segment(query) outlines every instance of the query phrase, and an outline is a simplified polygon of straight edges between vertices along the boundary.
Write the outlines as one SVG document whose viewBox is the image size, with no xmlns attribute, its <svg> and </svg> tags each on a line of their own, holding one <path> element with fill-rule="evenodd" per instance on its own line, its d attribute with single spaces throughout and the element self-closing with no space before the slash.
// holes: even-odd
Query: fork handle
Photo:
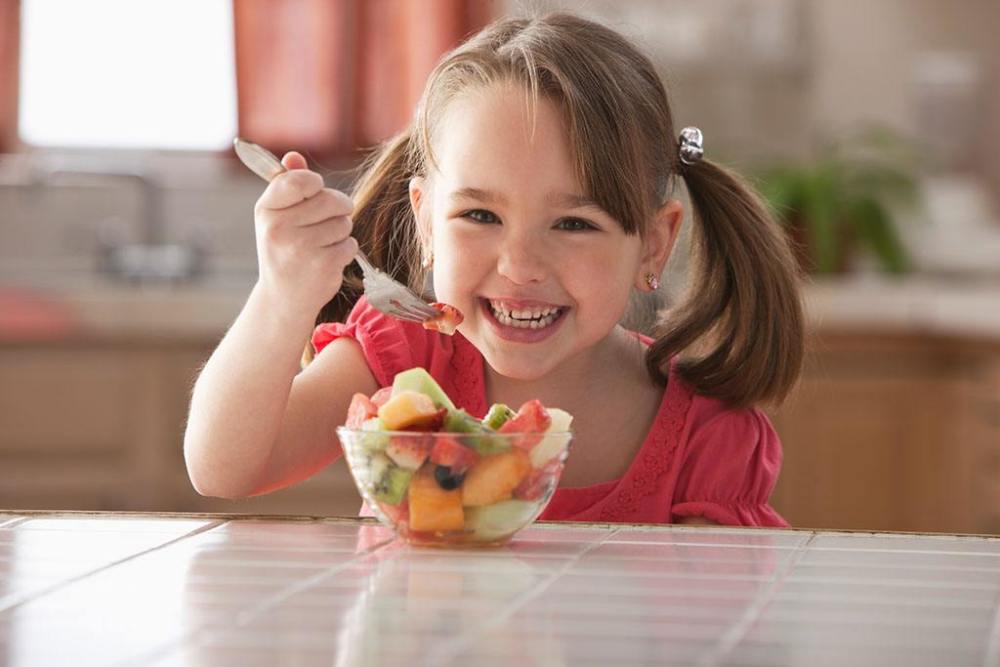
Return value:
<svg viewBox="0 0 1000 667">
<path fill-rule="evenodd" d="M 359 265 L 364 273 L 368 275 L 375 275 L 380 272 L 370 261 L 364 253 L 359 249 L 355 256 L 355 260 Z"/>
</svg>

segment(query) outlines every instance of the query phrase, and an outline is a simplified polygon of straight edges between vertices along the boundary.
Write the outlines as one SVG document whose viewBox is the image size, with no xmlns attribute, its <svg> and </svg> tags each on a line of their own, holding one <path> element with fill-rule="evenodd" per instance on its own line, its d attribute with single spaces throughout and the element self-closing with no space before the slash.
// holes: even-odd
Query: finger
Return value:
<svg viewBox="0 0 1000 667">
<path fill-rule="evenodd" d="M 328 219 L 348 215 L 353 211 L 353 201 L 344 194 L 332 189 L 324 189 L 315 195 L 295 205 L 278 210 L 268 212 L 273 224 L 290 227 L 308 227 Z"/>
<path fill-rule="evenodd" d="M 323 178 L 318 173 L 305 169 L 297 169 L 280 174 L 272 180 L 258 200 L 259 207 L 277 210 L 286 209 L 312 197 L 324 189 Z"/>
<path fill-rule="evenodd" d="M 301 226 L 307 226 L 318 223 L 326 219 L 350 215 L 353 211 L 353 201 L 348 195 L 331 188 L 325 188 L 314 196 L 294 207 L 285 210 L 281 215 L 286 215 L 293 218 L 292 223 Z"/>
<path fill-rule="evenodd" d="M 308 166 L 306 159 L 299 153 L 295 151 L 290 151 L 284 155 L 281 162 L 284 167 L 289 170 L 302 169 L 306 169 Z"/>
<path fill-rule="evenodd" d="M 349 217 L 343 216 L 326 219 L 305 228 L 303 233 L 307 233 L 311 245 L 322 247 L 327 247 L 340 242 L 347 238 L 351 234 L 353 227 L 353 223 Z"/>
<path fill-rule="evenodd" d="M 327 247 L 327 251 L 329 254 L 330 260 L 342 266 L 346 266 L 353 260 L 357 253 L 358 249 L 358 244 L 355 238 L 350 236 L 338 242 Z"/>
</svg>

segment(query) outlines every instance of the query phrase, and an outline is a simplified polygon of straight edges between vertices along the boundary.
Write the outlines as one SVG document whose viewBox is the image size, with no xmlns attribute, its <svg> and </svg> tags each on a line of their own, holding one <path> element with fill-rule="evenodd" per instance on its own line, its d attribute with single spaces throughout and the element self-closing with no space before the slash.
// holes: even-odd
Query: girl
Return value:
<svg viewBox="0 0 1000 667">
<path fill-rule="evenodd" d="M 287 171 L 268 186 L 255 207 L 260 275 L 247 303 L 195 384 L 185 444 L 188 472 L 197 491 L 208 496 L 239 497 L 266 493 L 305 479 L 342 455 L 335 434 L 354 392 L 372 393 L 409 367 L 423 366 L 459 405 L 480 418 L 493 401 L 515 406 L 534 398 L 574 414 L 575 440 L 558 490 L 542 519 L 644 522 L 713 522 L 735 525 L 787 525 L 767 503 L 782 460 L 778 437 L 756 403 L 780 401 L 792 387 L 801 365 L 803 334 L 795 265 L 785 239 L 756 196 L 735 175 L 703 158 L 700 132 L 688 127 L 678 139 L 663 86 L 650 62 L 619 34 L 590 20 L 559 13 L 531 20 L 506 19 L 493 24 L 446 56 L 431 75 L 411 125 L 391 140 L 370 160 L 351 198 L 327 188 L 297 152 L 283 156 Z M 453 338 L 383 315 L 358 298 L 354 275 L 340 294 L 344 273 L 358 246 L 402 281 L 419 288 L 430 268 L 436 300 L 457 306 L 466 317 Z M 671 194 L 683 179 L 694 207 L 697 264 L 687 301 L 670 311 L 654 341 L 619 327 L 632 291 L 655 291 L 682 222 L 682 206 Z M 300 373 L 300 353 L 310 336 L 316 356 Z"/>
</svg>

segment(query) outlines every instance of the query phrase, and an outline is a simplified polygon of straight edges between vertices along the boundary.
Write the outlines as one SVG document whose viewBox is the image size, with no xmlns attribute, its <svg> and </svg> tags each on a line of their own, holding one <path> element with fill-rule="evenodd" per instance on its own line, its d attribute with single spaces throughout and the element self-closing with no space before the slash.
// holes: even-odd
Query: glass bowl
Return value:
<svg viewBox="0 0 1000 667">
<path fill-rule="evenodd" d="M 572 437 L 572 432 L 522 433 L 459 433 L 361 430 L 339 427 L 337 433 L 359 492 L 378 519 L 411 544 L 430 545 L 495 546 L 504 544 L 518 531 L 534 521 L 550 501 L 558 484 Z"/>
</svg>

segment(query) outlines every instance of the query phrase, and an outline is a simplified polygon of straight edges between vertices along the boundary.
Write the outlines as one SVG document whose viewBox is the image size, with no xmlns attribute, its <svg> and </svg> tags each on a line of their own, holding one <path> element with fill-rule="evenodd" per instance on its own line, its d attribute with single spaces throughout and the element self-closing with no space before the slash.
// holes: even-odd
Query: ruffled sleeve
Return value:
<svg viewBox="0 0 1000 667">
<path fill-rule="evenodd" d="M 359 343 L 370 368 L 380 386 L 390 386 L 396 373 L 418 366 L 428 366 L 427 333 L 420 325 L 401 321 L 384 314 L 369 305 L 365 297 L 361 297 L 344 323 L 324 323 L 317 326 L 312 334 L 312 344 L 317 355 L 334 340 L 341 337 L 351 337 Z"/>
<path fill-rule="evenodd" d="M 673 519 L 684 517 L 703 517 L 725 525 L 787 527 L 788 523 L 770 506 L 769 499 L 777 480 L 781 465 L 782 454 L 780 441 L 769 420 L 759 409 L 736 410 L 722 410 L 691 431 L 675 489 L 674 502 L 671 511 Z"/>
</svg>

